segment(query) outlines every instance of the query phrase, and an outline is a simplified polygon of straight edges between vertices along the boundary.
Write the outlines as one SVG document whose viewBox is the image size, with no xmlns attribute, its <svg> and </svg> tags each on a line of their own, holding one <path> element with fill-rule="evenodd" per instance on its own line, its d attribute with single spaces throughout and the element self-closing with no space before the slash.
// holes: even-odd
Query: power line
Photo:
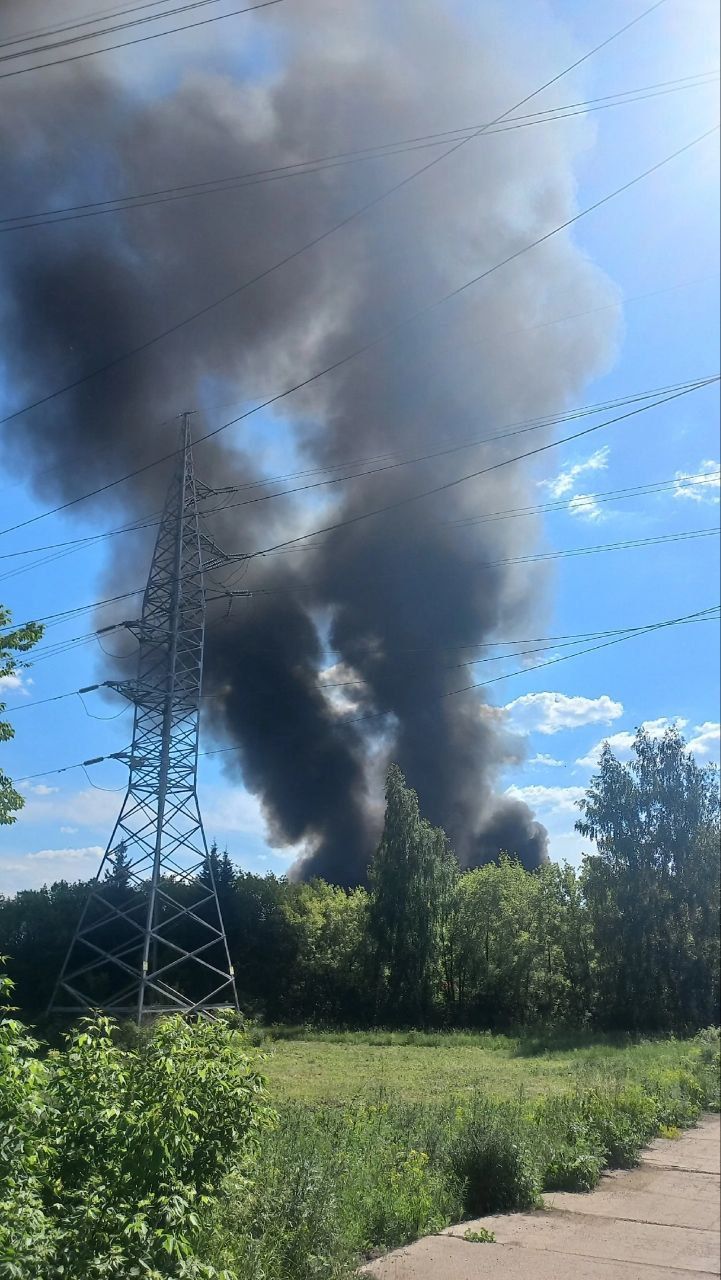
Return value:
<svg viewBox="0 0 721 1280">
<path fill-rule="evenodd" d="M 141 18 L 130 18 L 114 27 L 97 27 L 91 31 L 83 32 L 78 36 L 65 36 L 49 45 L 34 45 L 26 49 L 15 50 L 9 54 L 0 53 L 0 63 L 5 63 L 16 58 L 26 58 L 70 45 L 77 45 L 86 40 L 98 40 L 102 36 L 110 36 L 119 31 L 126 31 L 130 27 L 138 27 L 147 22 L 160 22 L 165 18 L 174 18 L 175 14 L 186 13 L 191 9 L 205 9 L 210 4 L 219 4 L 221 0 L 190 0 L 189 4 L 175 5 L 175 9 L 165 9 L 163 13 L 150 13 Z M 47 32 L 47 36 L 59 35 L 69 29 L 92 26 L 92 18 L 85 22 L 73 23 L 72 28 L 66 27 Z M 26 44 L 28 37 L 17 37 L 0 42 L 0 51 L 10 46 Z M 110 14 L 106 22 L 114 18 L 120 17 L 120 14 Z M 148 5 L 140 5 L 140 9 L 146 9 Z"/>
<path fill-rule="evenodd" d="M 327 156 L 268 169 L 218 177 L 202 181 L 80 204 L 3 217 L 0 221 L 0 234 L 111 214 L 207 195 L 216 194 L 294 177 L 301 177 L 371 160 L 389 158 L 443 145 L 459 133 L 476 130 L 479 126 L 469 126 L 440 133 Z M 718 72 L 710 71 L 691 76 L 625 91 L 518 117 L 511 116 L 497 128 L 484 128 L 484 137 L 576 117 L 580 115 L 644 101 L 695 88 L 705 87 L 718 81 Z"/>
<path fill-rule="evenodd" d="M 518 648 L 512 652 L 503 652 L 483 658 L 473 657 L 458 663 L 442 665 L 441 670 L 450 670 L 531 655 L 553 649 L 571 647 L 580 640 L 597 639 L 620 635 L 629 636 L 645 629 L 650 624 L 643 624 L 637 627 L 632 626 L 559 636 L 542 637 L 529 640 L 516 639 L 479 642 L 473 647 L 519 646 L 528 645 L 541 646 L 531 649 Z M 2 708 L 5 714 L 12 715 L 21 710 L 32 709 L 57 702 L 103 689 L 113 689 L 112 682 L 105 681 L 97 684 Z M 364 679 L 338 681 L 324 681 L 319 683 L 318 688 L 339 688 L 364 684 Z M 713 614 L 718 612 L 719 606 L 712 606 L 692 617 L 694 621 L 714 621 Z M 213 700 L 225 696 L 223 692 L 200 695 L 205 699 Z M 472 646 L 439 645 L 433 647 L 435 651 Z M 395 650 L 384 652 L 386 657 L 394 657 Z"/>
<path fill-rule="evenodd" d="M 284 2 L 284 0 L 259 0 L 255 4 L 214 16 L 171 28 L 166 31 L 150 33 L 125 41 L 110 45 L 98 50 L 90 50 L 30 66 L 0 73 L 0 80 L 24 74 L 36 70 L 76 61 L 99 54 L 127 47 L 172 34 L 200 27 L 230 17 L 270 7 Z"/>
<path fill-rule="evenodd" d="M 406 325 L 425 316 L 431 311 L 488 277 L 496 271 L 575 223 L 588 214 L 630 188 L 717 131 L 718 125 L 694 139 L 561 224 L 455 288 L 388 327 L 373 339 L 282 391 L 275 394 L 227 422 L 197 438 L 196 445 L 216 436 L 228 428 L 281 401 L 297 391 L 307 387 L 329 373 L 338 370 L 362 354 L 367 353 L 397 333 Z M 0 535 L 12 532 L 35 523 L 46 516 L 68 509 L 79 502 L 98 495 L 146 471 L 175 456 L 178 450 L 171 450 L 167 454 L 93 490 L 63 503 L 0 531 Z M 2 421 L 6 422 L 70 389 L 79 385 L 93 375 L 88 374 L 5 417 Z M 148 340 L 129 354 L 142 350 L 166 334 L 183 326 L 187 319 L 158 337 Z M 117 364 L 126 356 L 115 358 L 111 364 Z M 203 309 L 203 313 L 210 309 L 215 303 Z"/>
<path fill-rule="evenodd" d="M 690 540 L 720 534 L 719 526 L 713 526 L 696 530 L 684 531 L 638 539 L 626 539 L 611 543 L 594 545 L 590 547 L 573 548 L 490 561 L 478 561 L 478 568 L 488 568 L 514 564 L 531 563 L 552 559 L 589 554 Z M 0 628 L 0 634 L 16 631 L 31 622 L 55 625 L 97 608 L 142 594 L 143 588 L 95 601 L 63 611 L 38 617 L 19 624 L 14 622 Z M 250 588 L 252 595 L 280 594 L 283 588 Z"/>
<path fill-rule="evenodd" d="M 126 8 L 115 13 L 107 9 L 88 16 L 84 19 L 65 23 L 54 28 L 35 28 L 31 31 L 26 31 L 7 40 L 0 42 L 0 48 L 32 39 L 41 38 L 59 33 L 63 31 L 89 25 L 97 21 L 108 21 L 126 14 L 155 7 L 160 4 L 169 2 L 169 0 L 147 0 L 143 4 Z M 162 17 L 162 11 L 157 16 Z"/>
<path fill-rule="evenodd" d="M 202 512 L 206 516 L 216 514 L 254 502 L 292 495 L 307 490 L 423 462 L 535 430 L 593 415 L 606 410 L 653 397 L 657 394 L 697 385 L 697 380 L 692 383 L 681 383 L 674 386 L 633 393 L 613 400 L 575 408 L 554 417 L 549 415 L 514 423 L 497 433 L 466 441 L 421 455 L 385 462 L 389 455 L 357 460 L 380 464 L 368 469 L 329 478 L 239 502 L 226 502 Z M 110 537 L 137 532 L 157 525 L 159 513 L 155 511 L 123 526 L 78 538 L 0 554 L 0 560 L 15 559 L 32 553 L 53 552 L 67 554 Z M 284 476 L 267 477 L 231 488 L 238 492 L 293 478 L 293 474 Z M 496 513 L 498 519 L 512 514 L 558 509 L 555 503 L 511 512 Z M 715 473 L 701 473 L 685 477 L 687 482 L 707 478 Z M 318 467 L 309 471 L 295 473 L 301 476 L 323 473 L 327 468 Z M 58 557 L 48 556 L 33 563 L 29 568 L 39 566 Z M 0 581 L 26 569 L 22 568 L 0 575 Z M 644 492 L 645 486 L 635 486 L 629 493 Z M 669 480 L 658 483 L 671 487 L 678 482 Z M 619 490 L 609 496 L 623 495 L 626 491 Z M 495 518 L 492 513 L 477 520 Z M 600 499 L 605 495 L 583 495 Z M 332 466 L 353 465 L 350 461 Z"/>
<path fill-rule="evenodd" d="M 721 606 L 714 606 L 709 609 L 635 629 L 631 632 L 579 650 L 573 653 L 564 654 L 540 663 L 469 684 L 458 689 L 439 694 L 432 701 L 437 701 L 512 678 L 590 653 L 656 631 L 673 626 L 690 624 L 698 620 L 713 609 Z M 349 725 L 387 717 L 390 713 L 385 710 L 365 714 L 342 721 L 345 725 Z M 200 754 L 204 755 L 223 754 L 243 750 L 241 746 L 214 749 Z"/>
<path fill-rule="evenodd" d="M 683 484 L 721 479 L 721 471 L 709 471 L 686 475 L 681 482 L 679 477 L 621 489 L 572 495 L 544 504 L 523 508 L 508 509 L 503 511 L 458 519 L 447 523 L 460 526 L 470 526 L 491 521 L 567 509 L 574 498 L 579 502 L 606 503 L 626 498 L 666 492 L 676 489 L 679 484 Z"/>
<path fill-rule="evenodd" d="M 192 10 L 206 7 L 210 4 L 217 4 L 221 0 L 192 0 L 190 2 L 165 11 L 130 19 L 114 26 L 94 28 L 94 30 L 76 35 L 66 35 L 61 39 L 45 45 L 38 45 L 4 54 L 0 52 L 0 63 L 33 55 L 89 40 L 95 39 L 142 24 L 157 22 L 169 17 Z M 27 37 L 11 39 L 0 43 L 0 50 L 15 44 L 26 42 Z M 92 24 L 92 19 L 85 22 L 73 24 L 73 29 Z M 60 34 L 62 29 L 47 32 L 46 35 Z"/>
<path fill-rule="evenodd" d="M 666 628 L 693 622 L 720 606 L 712 606 L 707 609 L 690 614 L 637 628 L 630 632 L 569 654 L 565 654 L 538 664 L 500 675 L 481 682 L 475 682 L 462 688 L 441 694 L 434 700 L 439 700 L 515 677 L 577 657 L 643 635 Z M 15 779 L 17 785 L 37 778 L 60 774 L 113 759 L 121 759 L 125 753 L 121 751 L 56 768 L 41 771 Z M 387 716 L 388 712 L 382 711 L 351 718 L 344 721 L 346 725 Z M 201 752 L 202 757 L 242 750 L 242 746 L 234 746 Z"/>
<path fill-rule="evenodd" d="M 490 473 L 501 468 L 537 455 L 566 443 L 573 441 L 664 404 L 719 380 L 718 376 L 705 382 L 700 382 L 662 397 L 651 403 L 638 406 L 625 413 L 567 436 L 497 462 L 420 492 L 402 497 L 384 505 L 343 519 L 322 527 L 255 551 L 249 554 L 250 559 L 297 544 L 310 537 L 338 530 L 431 496 L 447 491 L 467 481 Z"/>
<path fill-rule="evenodd" d="M 397 450 L 362 458 L 349 458 L 301 469 L 290 473 L 244 481 L 241 485 L 235 486 L 238 490 L 256 488 L 269 483 L 274 483 L 326 473 L 348 466 L 368 462 L 380 462 L 398 457 Z M 520 333 L 527 333 L 617 308 L 618 303 L 608 303 L 595 307 L 559 316 L 501 333 L 498 337 L 513 337 Z M 658 297 L 664 294 L 700 283 L 707 284 L 719 273 L 706 273 L 638 293 L 624 296 L 624 308 L 633 303 Z M 79 462 L 85 459 L 85 454 L 81 452 L 65 458 L 63 464 L 53 464 L 34 472 L 34 477 L 39 478 L 62 470 L 66 472 L 75 460 Z M 239 403 L 237 399 L 213 404 L 214 412 L 234 406 Z M 9 488 L 0 491 L 0 498 L 3 492 L 11 492 Z M 138 449 L 131 451 L 130 457 L 137 453 Z M 98 455 L 104 451 L 100 448 L 95 451 Z M 547 414 L 545 420 L 550 421 L 552 416 Z M 79 538 L 72 541 L 79 543 L 84 539 Z M 248 396 L 241 403 L 248 403 Z M 97 535 L 88 535 L 89 540 Z M 656 388 L 663 391 L 669 388 Z M 168 425 L 167 421 L 159 426 Z"/>
<path fill-rule="evenodd" d="M 490 121 L 462 139 L 415 171 L 359 207 L 340 221 L 293 252 L 227 293 L 209 303 L 135 347 L 130 349 L 67 384 L 33 401 L 5 416 L 0 422 L 7 422 L 35 408 L 80 385 L 141 352 L 204 315 L 299 256 L 371 209 L 454 153 L 467 143 L 497 124 L 557 82 L 667 1 L 655 0 L 654 4 L 540 86 Z M 349 356 L 262 405 L 255 408 L 254 412 L 297 390 L 343 364 L 354 356 Z M 374 342 L 360 350 L 370 349 Z M 570 224 L 565 222 L 557 231 Z"/>
</svg>

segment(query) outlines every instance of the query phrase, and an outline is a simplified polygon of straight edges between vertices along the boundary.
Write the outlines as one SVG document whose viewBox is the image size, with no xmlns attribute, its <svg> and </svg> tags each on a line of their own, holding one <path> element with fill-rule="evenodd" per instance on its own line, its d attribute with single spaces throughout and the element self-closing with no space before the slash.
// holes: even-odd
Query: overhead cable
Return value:
<svg viewBox="0 0 721 1280">
<path fill-rule="evenodd" d="M 258 0 L 255 4 L 171 28 L 166 31 L 147 33 L 129 40 L 109 45 L 99 49 L 89 50 L 44 62 L 28 67 L 23 67 L 0 73 L 0 79 L 13 77 L 40 69 L 78 61 L 96 55 L 142 43 L 165 36 L 201 27 L 226 18 L 270 7 L 284 2 L 284 0 Z"/>
<path fill-rule="evenodd" d="M 426 304 L 385 329 L 374 338 L 326 366 L 197 438 L 194 443 L 198 445 L 259 412 L 280 402 L 295 392 L 307 387 L 326 375 L 343 367 L 361 355 L 367 353 L 396 335 L 405 326 L 422 318 L 441 305 L 485 279 L 501 268 L 549 239 L 617 196 L 718 131 L 718 125 L 697 137 L 564 222 L 438 298 Z M 144 473 L 163 462 L 177 456 L 178 450 L 173 449 L 159 458 L 81 495 L 0 531 L 0 535 L 28 526 L 47 516 L 70 508 L 79 502 L 106 492 L 117 485 Z M 89 374 L 8 415 L 3 421 L 8 421 L 94 376 Z M 143 348 L 160 339 L 156 338 L 143 344 Z M 174 329 L 182 327 L 188 320 L 177 323 Z M 110 363 L 116 365 L 124 356 Z"/>
<path fill-rule="evenodd" d="M 363 162 L 393 157 L 444 145 L 463 131 L 470 133 L 479 126 L 469 126 L 464 130 L 456 129 L 437 134 L 362 149 L 245 173 L 220 176 L 212 179 L 78 204 L 7 216 L 0 218 L 0 234 L 58 224 L 180 201 L 191 198 L 239 190 L 252 186 L 320 173 Z M 714 71 L 607 95 L 603 98 L 568 104 L 523 116 L 511 116 L 497 127 L 484 129 L 483 137 L 505 133 L 634 103 L 710 85 L 718 81 L 718 72 Z"/>
<path fill-rule="evenodd" d="M 694 622 L 709 609 L 637 628 L 630 633 L 619 636 L 569 654 L 564 654 L 541 663 L 467 685 L 462 688 L 438 695 L 433 701 L 440 700 L 505 680 L 528 674 L 532 671 L 557 664 L 631 639 L 667 628 Z M 68 765 L 41 771 L 15 779 L 18 785 L 38 778 L 61 774 L 110 760 L 122 760 L 127 753 L 122 751 Z M 383 711 L 349 718 L 343 723 L 352 724 L 388 716 L 388 712 Z M 234 746 L 201 752 L 200 756 L 210 756 L 243 750 L 242 746 Z"/>
<path fill-rule="evenodd" d="M 287 256 L 159 333 L 72 381 L 6 415 L 0 422 L 10 421 L 33 408 L 37 407 L 78 386 L 146 349 L 204 315 L 307 251 L 409 184 L 488 129 L 496 125 L 544 91 L 664 4 L 668 0 L 656 0 L 652 5 L 566 67 L 560 72 L 484 125 L 461 139 L 418 169 L 376 196 Z M 302 383 L 267 402 L 273 403 L 344 363 L 354 356 L 348 356 L 343 360 L 314 375 Z"/>
</svg>

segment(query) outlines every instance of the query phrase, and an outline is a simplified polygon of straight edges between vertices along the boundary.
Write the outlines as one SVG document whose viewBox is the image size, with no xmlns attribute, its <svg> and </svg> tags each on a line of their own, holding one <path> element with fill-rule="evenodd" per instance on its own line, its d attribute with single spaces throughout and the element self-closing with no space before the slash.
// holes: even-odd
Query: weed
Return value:
<svg viewBox="0 0 721 1280">
<path fill-rule="evenodd" d="M 452 1169 L 463 1185 L 464 1204 L 467 1212 L 477 1214 L 529 1209 L 539 1204 L 541 1185 L 539 1169 L 518 1108 L 502 1104 L 487 1104 L 477 1108 L 458 1133 L 450 1151 Z"/>
<path fill-rule="evenodd" d="M 464 1232 L 463 1239 L 472 1243 L 496 1243 L 495 1233 L 482 1227 L 476 1230 L 468 1229 Z"/>
</svg>

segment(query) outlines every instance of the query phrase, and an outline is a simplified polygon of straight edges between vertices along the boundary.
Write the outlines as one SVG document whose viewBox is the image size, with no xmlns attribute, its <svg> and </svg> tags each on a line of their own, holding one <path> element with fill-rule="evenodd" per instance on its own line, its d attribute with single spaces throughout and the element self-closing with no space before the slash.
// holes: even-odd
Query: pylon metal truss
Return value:
<svg viewBox="0 0 721 1280">
<path fill-rule="evenodd" d="M 139 1024 L 145 1015 L 175 1012 L 209 1014 L 222 1008 L 238 1008 L 235 980 L 197 796 L 197 762 L 206 601 L 203 571 L 244 557 L 223 555 L 199 527 L 198 498 L 216 492 L 197 485 L 194 477 L 189 414 L 182 420 L 180 461 L 170 485 L 158 533 L 139 621 L 126 624 L 140 641 L 136 679 L 107 683 L 135 704 L 132 746 L 118 756 L 129 764 L 128 788 L 116 823 L 59 976 L 50 1006 L 51 1011 L 77 1013 L 98 1007 L 117 1016 L 134 1016 Z"/>
</svg>

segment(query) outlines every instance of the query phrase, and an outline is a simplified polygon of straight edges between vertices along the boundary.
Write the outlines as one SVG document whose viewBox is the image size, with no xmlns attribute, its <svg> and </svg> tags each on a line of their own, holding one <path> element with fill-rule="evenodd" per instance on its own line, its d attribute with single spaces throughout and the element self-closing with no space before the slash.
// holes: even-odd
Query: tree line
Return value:
<svg viewBox="0 0 721 1280">
<path fill-rule="evenodd" d="M 272 1021 L 343 1025 L 431 1025 L 498 1029 L 543 1024 L 646 1030 L 688 1029 L 719 1022 L 719 798 L 717 769 L 698 766 L 677 731 L 670 730 L 658 741 L 639 731 L 630 763 L 621 763 L 607 746 L 580 807 L 577 829 L 596 844 L 579 869 L 551 862 L 529 873 L 510 852 L 489 865 L 462 871 L 443 831 L 423 818 L 416 795 L 395 765 L 387 772 L 385 828 L 369 867 L 368 886 L 349 891 L 319 879 L 307 883 L 239 871 L 228 853 L 210 852 L 242 1008 L 247 1016 Z M 45 1008 L 87 892 L 88 884 L 63 882 L 0 899 L 0 953 L 7 953 L 17 1002 L 27 1017 L 36 1018 Z M 123 856 L 116 861 L 113 890 L 120 898 L 132 891 Z"/>
</svg>

